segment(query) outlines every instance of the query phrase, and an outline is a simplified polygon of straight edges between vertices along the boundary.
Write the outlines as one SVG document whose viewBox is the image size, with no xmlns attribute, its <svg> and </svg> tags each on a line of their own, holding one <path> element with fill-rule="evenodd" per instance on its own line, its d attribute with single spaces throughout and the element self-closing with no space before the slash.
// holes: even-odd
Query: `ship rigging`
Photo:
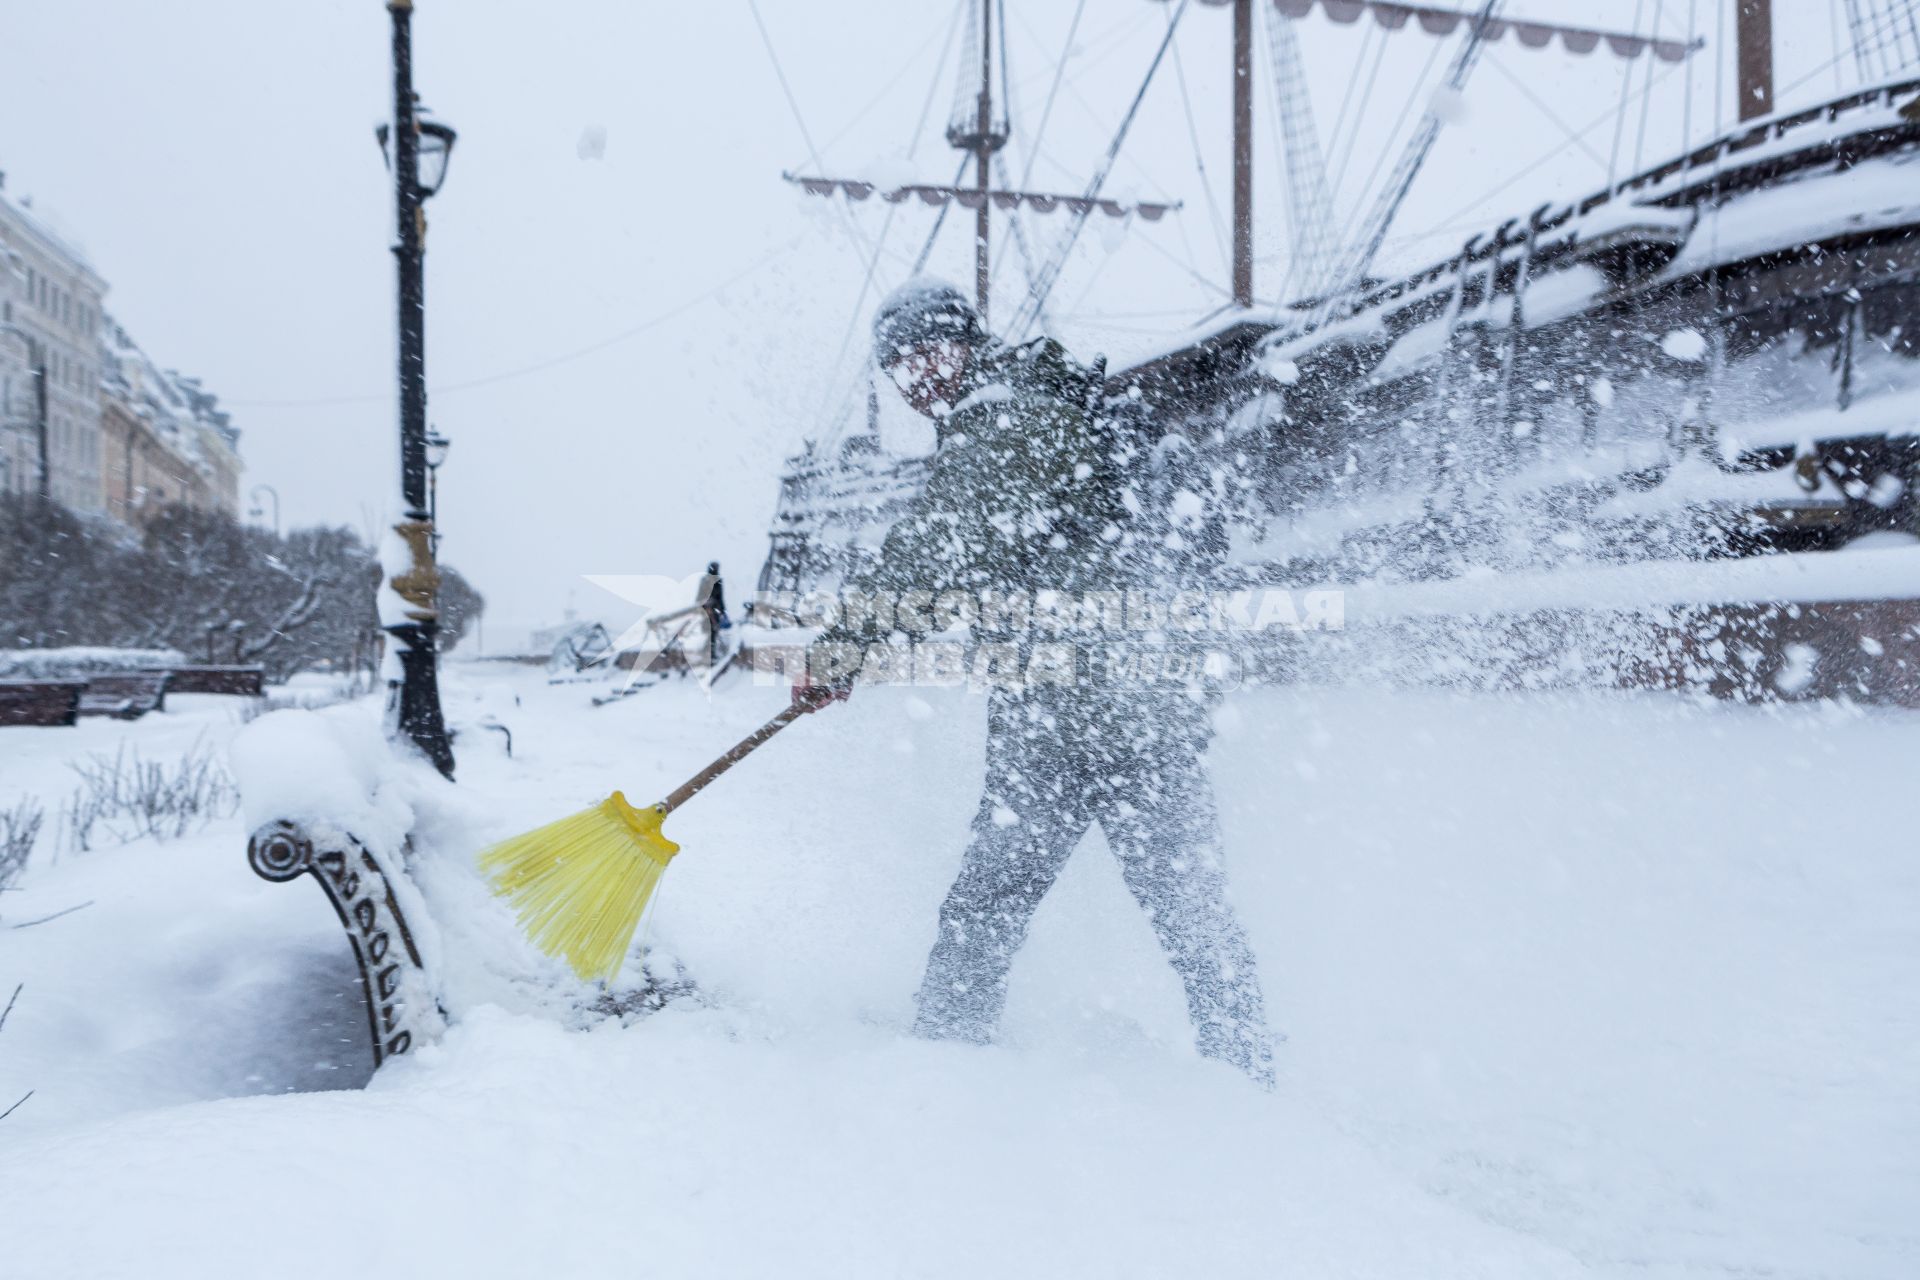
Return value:
<svg viewBox="0 0 1920 1280">
<path fill-rule="evenodd" d="M 1148 440 L 1176 431 L 1217 462 L 1214 501 L 1238 526 L 1240 582 L 1439 581 L 1477 570 L 1524 574 L 1582 564 L 1711 559 L 1837 547 L 1870 533 L 1920 534 L 1920 133 L 1920 33 L 1910 0 L 1846 0 L 1835 60 L 1776 86 L 1773 14 L 1767 0 L 1642 0 L 1625 29 L 1563 26 L 1506 14 L 1496 0 L 1462 10 L 1370 0 L 1223 0 L 1233 23 L 1231 286 L 1219 311 L 1109 379 L 1114 417 Z M 1530 203 L 1420 271 L 1381 276 L 1375 265 L 1442 128 L 1488 48 L 1502 42 L 1531 56 L 1609 54 L 1623 67 L 1604 154 L 1605 186 L 1578 199 Z M 1011 123 L 993 114 L 994 59 L 980 58 L 972 130 L 949 133 L 972 148 L 973 186 L 802 175 L 803 189 L 841 202 L 872 196 L 936 208 L 929 246 L 952 203 L 974 213 L 977 288 L 993 282 L 988 236 L 997 210 L 1023 251 L 1026 298 L 995 313 L 995 330 L 1016 341 L 1038 322 L 1079 229 L 1094 215 L 1125 224 L 1180 216 L 1193 202 L 1116 200 L 1101 189 L 1153 75 L 1169 64 L 1184 75 L 1173 39 L 1190 5 L 1163 4 L 1167 25 L 1128 112 L 1077 206 L 995 176 Z M 873 428 L 876 399 L 869 382 L 867 430 L 849 430 L 845 412 L 788 469 L 761 588 L 770 593 L 831 589 L 917 490 L 924 463 L 884 453 Z M 1398 147 L 1355 155 L 1354 103 L 1373 87 L 1359 65 L 1328 133 L 1316 127 L 1301 44 L 1315 24 L 1364 28 L 1372 68 L 1388 41 L 1425 38 L 1450 55 L 1434 89 L 1416 85 Z M 1256 13 L 1263 17 L 1287 225 L 1285 266 L 1262 300 L 1255 276 L 1253 56 Z M 1680 154 L 1644 163 L 1657 66 L 1686 76 Z M 1848 59 L 1857 88 L 1783 112 L 1777 102 Z M 1332 193 L 1355 163 L 1371 164 L 1367 203 L 1339 222 Z M 1049 210 L 1071 215 L 1045 255 L 1023 244 L 1023 220 Z M 978 54 L 1005 25 L 1004 0 L 973 0 Z M 1694 62 L 1710 52 L 1714 105 L 1693 119 Z"/>
</svg>

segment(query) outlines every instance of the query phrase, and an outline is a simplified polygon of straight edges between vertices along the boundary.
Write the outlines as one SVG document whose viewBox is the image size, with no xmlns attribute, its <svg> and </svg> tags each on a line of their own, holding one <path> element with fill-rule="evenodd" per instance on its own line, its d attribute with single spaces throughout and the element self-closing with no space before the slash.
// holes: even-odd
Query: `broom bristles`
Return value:
<svg viewBox="0 0 1920 1280">
<path fill-rule="evenodd" d="M 531 942 L 545 953 L 565 960 L 581 979 L 610 981 L 617 975 L 648 902 L 678 846 L 660 834 L 662 815 L 657 808 L 634 809 L 618 791 L 598 805 L 488 848 L 478 858 L 496 893 L 509 903 Z"/>
</svg>

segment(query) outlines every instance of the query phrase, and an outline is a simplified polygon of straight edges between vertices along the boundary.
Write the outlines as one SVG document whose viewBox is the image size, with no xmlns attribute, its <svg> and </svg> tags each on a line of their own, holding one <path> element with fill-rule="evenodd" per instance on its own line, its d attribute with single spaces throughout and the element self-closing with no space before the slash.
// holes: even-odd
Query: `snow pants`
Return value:
<svg viewBox="0 0 1920 1280">
<path fill-rule="evenodd" d="M 985 784 L 962 867 L 940 910 L 939 930 L 917 998 L 916 1034 L 984 1043 L 992 1038 L 1004 1004 L 1010 964 L 1026 936 L 1033 913 L 1091 823 L 1098 821 L 1124 878 L 1183 985 L 1200 1052 L 1235 1065 L 1262 1084 L 1272 1083 L 1271 1043 L 1252 951 L 1226 899 L 1217 815 L 1203 755 L 1210 733 L 1204 709 L 1178 698 L 1096 700 L 1088 695 L 1043 697 L 997 692 L 990 695 Z"/>
</svg>

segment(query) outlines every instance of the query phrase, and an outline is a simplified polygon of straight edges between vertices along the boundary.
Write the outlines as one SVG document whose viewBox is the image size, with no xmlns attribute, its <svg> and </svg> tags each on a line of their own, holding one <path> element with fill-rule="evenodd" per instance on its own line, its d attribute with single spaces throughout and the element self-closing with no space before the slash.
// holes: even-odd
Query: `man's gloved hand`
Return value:
<svg viewBox="0 0 1920 1280">
<path fill-rule="evenodd" d="M 792 704 L 808 712 L 817 711 L 833 703 L 849 700 L 861 660 L 861 647 L 856 638 L 830 627 L 808 646 L 807 662 L 792 689 Z"/>
<path fill-rule="evenodd" d="M 804 678 L 792 688 L 792 704 L 810 713 L 817 711 L 835 702 L 843 702 L 850 698 L 854 682 L 850 679 L 831 684 L 815 684 Z"/>
</svg>

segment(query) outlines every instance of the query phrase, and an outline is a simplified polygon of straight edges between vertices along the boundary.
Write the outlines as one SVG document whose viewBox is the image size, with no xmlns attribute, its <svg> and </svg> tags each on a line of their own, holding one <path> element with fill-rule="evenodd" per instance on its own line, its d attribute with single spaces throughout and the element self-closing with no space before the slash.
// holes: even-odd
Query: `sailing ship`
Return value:
<svg viewBox="0 0 1920 1280">
<path fill-rule="evenodd" d="M 1234 521 L 1234 581 L 1280 585 L 1417 582 L 1662 561 L 1703 562 L 1838 549 L 1872 535 L 1920 535 L 1920 78 L 1920 31 L 1908 2 L 1850 4 L 1852 48 L 1868 84 L 1788 113 L 1773 110 L 1772 16 L 1766 0 L 1729 0 L 1737 39 L 1738 123 L 1706 142 L 1566 204 L 1540 204 L 1479 232 L 1426 268 L 1388 279 L 1371 275 L 1373 260 L 1440 125 L 1434 113 L 1413 136 L 1367 216 L 1344 238 L 1332 225 L 1324 168 L 1300 69 L 1300 35 L 1310 21 L 1354 22 L 1457 41 L 1444 84 L 1463 88 L 1483 47 L 1510 35 L 1519 45 L 1678 61 L 1702 43 L 1501 17 L 1495 0 L 1470 12 L 1372 0 L 1264 0 L 1285 148 L 1291 259 L 1281 305 L 1255 305 L 1252 286 L 1250 54 L 1253 0 L 1219 0 L 1235 10 L 1234 305 L 1152 357 L 1107 375 L 1114 416 L 1146 439 L 1181 432 L 1232 482 L 1215 496 Z M 870 390 L 867 428 L 806 449 L 788 467 L 760 585 L 763 596 L 831 589 L 869 554 L 924 479 L 924 460 L 890 458 L 879 445 Z M 1031 193 L 994 188 L 990 60 L 978 79 L 978 129 L 949 133 L 974 158 L 974 186 L 881 191 L 883 198 L 954 202 L 976 214 L 982 305 L 989 212 L 1036 207 Z M 1920 607 L 1897 601 L 1862 626 L 1911 638 L 1920 628 Z M 1048 260 L 1003 335 L 1026 333 L 1058 268 Z M 1067 216 L 1126 214 L 1102 205 L 1105 164 Z M 871 195 L 820 175 L 808 189 L 853 200 Z M 998 0 L 973 0 L 987 51 Z"/>
</svg>

